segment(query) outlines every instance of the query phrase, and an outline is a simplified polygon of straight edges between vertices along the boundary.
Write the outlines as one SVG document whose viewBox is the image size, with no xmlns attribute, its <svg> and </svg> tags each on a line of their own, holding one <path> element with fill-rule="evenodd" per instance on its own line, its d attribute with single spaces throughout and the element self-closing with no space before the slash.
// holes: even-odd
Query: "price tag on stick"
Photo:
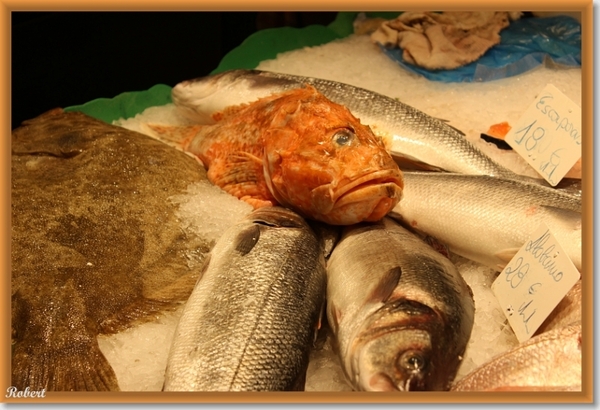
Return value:
<svg viewBox="0 0 600 410">
<path fill-rule="evenodd" d="M 565 175 L 581 157 L 581 108 L 552 85 L 548 84 L 509 132 L 504 140 L 518 153 L 545 179 L 553 186 L 556 186 Z"/>
<path fill-rule="evenodd" d="M 529 339 L 553 310 L 580 278 L 580 273 L 556 240 L 546 225 L 542 224 L 508 264 L 493 283 L 491 288 L 518 339 L 521 343 Z"/>
</svg>

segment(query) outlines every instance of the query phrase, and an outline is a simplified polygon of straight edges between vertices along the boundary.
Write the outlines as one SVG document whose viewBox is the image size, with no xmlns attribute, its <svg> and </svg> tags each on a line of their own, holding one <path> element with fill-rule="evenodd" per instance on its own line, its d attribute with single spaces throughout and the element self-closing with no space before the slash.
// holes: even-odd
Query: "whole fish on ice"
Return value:
<svg viewBox="0 0 600 410">
<path fill-rule="evenodd" d="M 167 364 L 164 391 L 259 391 L 303 390 L 310 349 L 312 345 L 324 302 L 326 279 L 322 242 L 304 220 L 294 212 L 280 207 L 263 207 L 254 211 L 237 224 L 225 231 L 213 248 L 203 273 L 186 304 L 175 333 Z"/>
<path fill-rule="evenodd" d="M 11 133 L 11 319 L 12 337 L 10 370 L 12 374 L 7 384 L 19 390 L 74 391 L 120 390 L 117 375 L 98 345 L 98 336 L 113 334 L 144 321 L 154 320 L 159 312 L 177 306 L 189 296 L 198 274 L 188 268 L 188 255 L 192 253 L 201 261 L 209 251 L 211 243 L 204 238 L 182 231 L 176 205 L 168 198 L 184 193 L 192 182 L 206 179 L 205 172 L 193 159 L 147 136 L 112 125 L 80 113 L 55 109 L 25 122 Z"/>
<path fill-rule="evenodd" d="M 327 317 L 337 341 L 341 363 L 349 382 L 356 390 L 385 391 L 448 390 L 462 360 L 474 322 L 474 303 L 471 290 L 451 261 L 388 217 L 376 223 L 364 223 L 344 228 L 340 239 L 330 256 L 327 265 Z"/>
<path fill-rule="evenodd" d="M 230 105 L 251 102 L 259 98 L 309 84 L 313 86 L 321 93 L 334 102 L 345 106 L 364 124 L 368 124 L 376 134 L 381 136 L 389 149 L 397 160 L 419 169 L 434 169 L 467 174 L 482 174 L 517 179 L 524 178 L 495 162 L 465 138 L 463 134 L 447 124 L 393 98 L 368 90 L 343 83 L 322 79 L 264 71 L 238 69 L 179 83 L 172 89 L 172 98 L 175 105 L 181 108 L 182 112 L 195 121 L 208 124 L 213 123 L 221 111 Z"/>
<path fill-rule="evenodd" d="M 456 254 L 500 270 L 508 263 L 533 232 L 544 222 L 557 239 L 576 267 L 581 271 L 581 199 L 548 187 L 481 175 L 467 175 L 447 173 L 415 172 L 404 172 L 405 185 L 403 200 L 394 208 L 393 215 L 398 215 L 405 223 L 422 232 L 432 236 L 449 247 Z"/>
<path fill-rule="evenodd" d="M 401 171 L 386 150 L 382 142 L 345 107 L 331 102 L 310 85 L 262 98 L 254 102 L 224 109 L 218 115 L 219 120 L 216 124 L 205 126 L 174 127 L 148 124 L 149 132 L 159 139 L 166 140 L 199 157 L 207 168 L 209 181 L 256 207 L 280 204 L 300 212 L 303 216 L 335 225 L 344 225 L 358 222 L 379 220 L 401 200 L 403 184 Z"/>
<path fill-rule="evenodd" d="M 490 361 L 472 372 L 453 385 L 451 391 L 580 391 L 582 387 L 582 348 L 581 344 L 582 330 L 581 323 L 551 330 L 540 334 L 512 349 L 494 358 Z"/>
</svg>

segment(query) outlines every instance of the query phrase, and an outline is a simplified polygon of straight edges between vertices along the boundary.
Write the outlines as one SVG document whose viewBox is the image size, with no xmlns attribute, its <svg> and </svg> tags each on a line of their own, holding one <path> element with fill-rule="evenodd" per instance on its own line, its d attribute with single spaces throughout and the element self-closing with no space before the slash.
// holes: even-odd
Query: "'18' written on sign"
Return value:
<svg viewBox="0 0 600 410">
<path fill-rule="evenodd" d="M 527 161 L 534 169 L 552 185 L 555 186 L 573 166 L 581 156 L 581 108 L 550 84 L 539 95 L 534 102 L 522 116 L 506 137 L 507 143 Z"/>
</svg>

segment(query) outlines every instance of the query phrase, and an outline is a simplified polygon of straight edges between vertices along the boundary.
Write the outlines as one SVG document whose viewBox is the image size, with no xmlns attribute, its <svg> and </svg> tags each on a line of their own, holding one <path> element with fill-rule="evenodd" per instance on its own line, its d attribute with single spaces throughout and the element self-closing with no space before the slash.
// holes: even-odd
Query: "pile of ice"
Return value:
<svg viewBox="0 0 600 410">
<path fill-rule="evenodd" d="M 514 124 L 547 84 L 551 83 L 574 101 L 581 104 L 581 69 L 563 69 L 539 68 L 519 76 L 487 83 L 442 83 L 432 82 L 403 70 L 388 58 L 365 36 L 351 36 L 320 46 L 301 49 L 279 55 L 276 59 L 262 62 L 257 69 L 323 78 L 347 83 L 372 90 L 400 100 L 432 116 L 447 120 L 449 124 L 463 131 L 467 137 L 499 162 L 516 172 L 537 176 L 516 154 L 502 152 L 492 145 L 480 139 L 480 134 L 486 132 L 491 125 L 505 121 Z M 179 311 L 163 314 L 156 322 L 145 324 L 111 337 L 100 336 L 101 348 L 115 370 L 122 390 L 138 391 L 161 390 L 166 360 Z M 476 312 L 473 332 L 457 379 L 517 344 L 517 340 L 507 323 L 490 287 L 497 274 L 491 270 L 461 257 L 453 256 L 454 261 L 474 293 Z M 180 205 L 182 223 L 185 229 L 196 229 L 198 213 L 221 209 L 227 217 L 213 216 L 214 225 L 208 229 L 216 235 L 248 212 L 249 207 L 215 188 L 200 183 L 190 188 L 187 194 L 172 199 Z M 350 390 L 328 338 L 322 335 L 320 342 L 312 354 L 307 376 L 306 391 L 329 391 Z M 119 125 L 138 131 L 141 120 L 170 124 L 184 124 L 186 120 L 178 114 L 172 105 L 151 108 L 135 118 L 119 121 Z M 220 205 L 207 207 L 206 203 Z M 225 199 L 232 199 L 225 205 Z"/>
</svg>

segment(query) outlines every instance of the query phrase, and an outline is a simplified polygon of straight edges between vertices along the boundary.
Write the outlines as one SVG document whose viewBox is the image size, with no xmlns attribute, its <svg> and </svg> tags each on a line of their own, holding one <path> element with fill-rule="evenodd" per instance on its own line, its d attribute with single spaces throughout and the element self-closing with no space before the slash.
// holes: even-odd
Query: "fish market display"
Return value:
<svg viewBox="0 0 600 410">
<path fill-rule="evenodd" d="M 120 390 L 115 374 L 98 347 L 97 335 L 119 332 L 138 320 L 154 319 L 158 313 L 188 298 L 198 274 L 188 269 L 186 253 L 193 251 L 200 263 L 210 248 L 210 244 L 199 238 L 184 234 L 176 217 L 176 206 L 168 201 L 169 197 L 183 192 L 192 181 L 206 180 L 205 172 L 192 158 L 144 135 L 102 122 L 80 113 L 66 113 L 56 109 L 24 123 L 12 133 L 11 183 L 12 207 L 11 255 L 12 271 L 12 385 L 18 389 L 57 391 L 78 390 Z"/>
<path fill-rule="evenodd" d="M 480 175 L 466 175 L 446 173 L 414 172 L 404 172 L 405 186 L 403 200 L 393 209 L 407 224 L 435 238 L 448 246 L 452 252 L 499 270 L 505 266 L 542 222 L 546 224 L 577 268 L 581 271 L 581 199 L 553 189 L 533 184 Z"/>
<path fill-rule="evenodd" d="M 429 169 L 438 169 L 459 173 L 491 175 L 517 179 L 521 177 L 492 160 L 466 139 L 463 134 L 447 124 L 397 100 L 378 93 L 344 83 L 322 79 L 258 70 L 233 70 L 222 73 L 179 83 L 173 88 L 172 95 L 173 102 L 189 117 L 201 123 L 210 123 L 215 121 L 215 114 L 232 105 L 251 102 L 264 96 L 310 84 L 329 99 L 348 108 L 362 123 L 370 126 L 376 134 L 382 136 L 388 148 L 396 159 L 404 163 L 409 162 L 411 166 Z"/>
<path fill-rule="evenodd" d="M 304 216 L 331 224 L 340 225 L 379 220 L 396 205 L 401 198 L 403 184 L 401 172 L 379 139 L 344 107 L 330 101 L 312 87 L 308 86 L 272 95 L 251 103 L 227 108 L 219 113 L 219 120 L 215 125 L 181 127 L 148 125 L 158 138 L 173 141 L 184 150 L 198 156 L 207 168 L 209 180 L 226 191 L 256 207 L 278 204 L 296 210 Z"/>
<path fill-rule="evenodd" d="M 517 347 L 495 358 L 485 365 L 477 369 L 459 381 L 452 387 L 452 391 L 580 391 L 582 383 L 581 323 L 579 323 L 545 332 L 523 343 Z"/>
<path fill-rule="evenodd" d="M 357 225 L 345 228 L 341 238 L 329 258 L 327 269 L 327 314 L 328 322 L 336 336 L 342 366 L 350 384 L 357 390 L 384 391 L 448 390 L 461 362 L 472 329 L 474 317 L 474 305 L 471 291 L 452 262 L 388 217 L 378 223 Z"/>
<path fill-rule="evenodd" d="M 293 212 L 279 207 L 261 207 L 225 232 L 213 248 L 202 275 L 185 306 L 174 337 L 166 370 L 164 391 L 255 391 L 304 390 L 304 381 L 308 360 L 324 301 L 326 280 L 323 247 L 317 236 L 302 218 Z"/>
</svg>

